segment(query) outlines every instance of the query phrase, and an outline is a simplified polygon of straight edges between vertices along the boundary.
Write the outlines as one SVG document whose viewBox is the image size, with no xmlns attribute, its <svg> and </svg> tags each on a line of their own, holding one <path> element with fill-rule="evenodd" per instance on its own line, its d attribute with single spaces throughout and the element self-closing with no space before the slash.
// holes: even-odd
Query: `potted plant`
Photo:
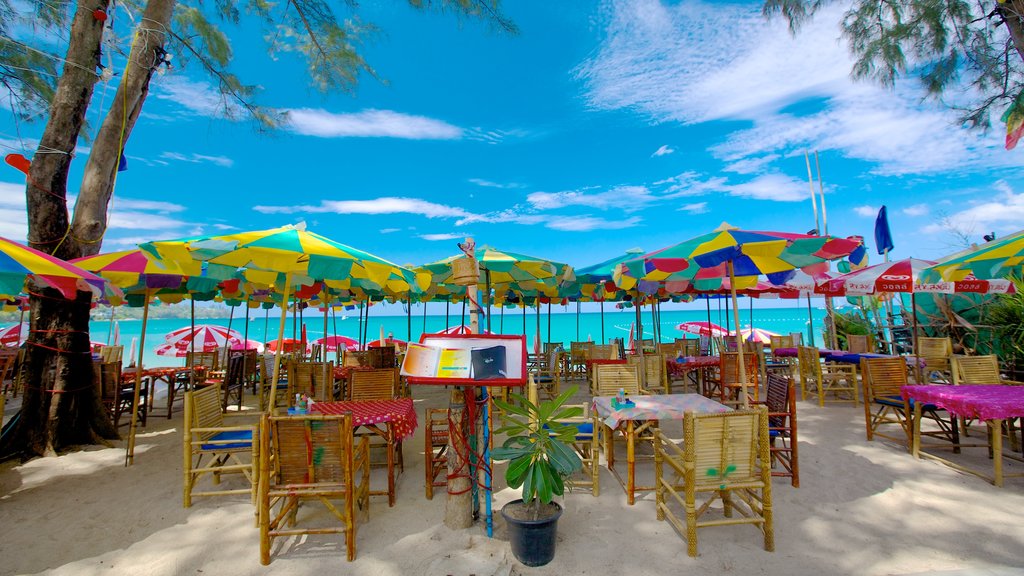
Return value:
<svg viewBox="0 0 1024 576">
<path fill-rule="evenodd" d="M 583 412 L 580 406 L 565 407 L 564 403 L 578 390 L 575 385 L 555 398 L 535 404 L 521 395 L 512 394 L 513 403 L 496 399 L 495 403 L 504 413 L 504 424 L 496 433 L 509 435 L 501 447 L 495 448 L 492 455 L 495 460 L 510 460 L 505 476 L 509 488 L 522 488 L 522 498 L 508 503 L 500 510 L 509 528 L 510 541 L 513 553 L 519 561 L 528 566 L 543 566 L 554 557 L 557 521 L 562 512 L 561 506 L 552 500 L 553 496 L 564 494 L 565 479 L 582 468 L 582 461 L 570 444 L 578 433 L 577 427 L 559 421 L 581 416 Z"/>
</svg>

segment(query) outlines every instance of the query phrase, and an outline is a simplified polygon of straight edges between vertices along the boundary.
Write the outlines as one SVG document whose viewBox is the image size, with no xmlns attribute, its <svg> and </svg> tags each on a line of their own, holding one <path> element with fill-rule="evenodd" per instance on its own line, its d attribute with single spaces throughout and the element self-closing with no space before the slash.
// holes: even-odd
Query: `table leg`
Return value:
<svg viewBox="0 0 1024 576">
<path fill-rule="evenodd" d="M 609 469 L 614 469 L 614 435 L 615 431 L 610 427 L 606 425 L 603 425 L 605 429 L 605 443 L 606 461 Z"/>
<path fill-rule="evenodd" d="M 388 495 L 389 507 L 393 507 L 395 503 L 395 479 L 394 474 L 395 460 L 394 456 L 395 444 L 395 435 L 392 422 L 388 422 L 385 429 L 386 448 L 387 454 L 388 488 Z"/>
<path fill-rule="evenodd" d="M 991 444 L 993 453 L 994 477 L 994 485 L 1001 488 L 1003 484 L 1002 455 L 1002 419 L 994 419 L 987 422 L 991 436 Z"/>
<path fill-rule="evenodd" d="M 912 432 L 911 447 L 912 455 L 916 458 L 920 458 L 920 429 L 923 403 L 919 401 L 915 401 L 912 417 L 911 428 Z"/>
<path fill-rule="evenodd" d="M 627 425 L 626 431 L 627 447 L 627 500 L 629 505 L 635 504 L 635 430 L 634 423 L 631 419 Z"/>
</svg>

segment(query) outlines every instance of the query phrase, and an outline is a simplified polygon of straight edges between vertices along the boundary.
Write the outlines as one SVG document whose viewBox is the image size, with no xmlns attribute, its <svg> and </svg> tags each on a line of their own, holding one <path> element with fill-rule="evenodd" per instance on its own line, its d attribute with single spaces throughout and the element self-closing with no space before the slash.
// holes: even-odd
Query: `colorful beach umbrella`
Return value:
<svg viewBox="0 0 1024 576">
<path fill-rule="evenodd" d="M 23 322 L 0 328 L 0 347 L 18 347 L 26 341 L 29 331 L 29 323 Z"/>
<path fill-rule="evenodd" d="M 381 340 L 377 339 L 371 341 L 367 343 L 367 348 L 391 347 L 396 345 L 403 349 L 409 344 L 406 341 L 398 339 L 392 338 L 386 338 L 382 345 Z"/>
<path fill-rule="evenodd" d="M 682 323 L 677 325 L 676 329 L 687 333 L 712 337 L 721 337 L 727 335 L 728 331 L 724 328 L 716 324 L 705 321 L 692 321 Z"/>
<path fill-rule="evenodd" d="M 931 268 L 935 266 L 934 262 L 913 258 L 906 258 L 900 260 L 881 263 L 834 277 L 818 285 L 816 292 L 830 296 L 865 296 L 886 293 L 1005 293 L 1014 291 L 1013 284 L 1007 280 L 978 280 L 970 276 L 958 281 L 923 282 L 923 279 Z"/>
<path fill-rule="evenodd" d="M 503 301 L 506 293 L 511 292 L 521 295 L 544 296 L 554 298 L 559 297 L 559 286 L 573 282 L 576 276 L 571 265 L 531 256 L 503 251 L 488 247 L 476 249 L 475 256 L 479 264 L 479 272 L 478 287 L 483 290 L 494 289 L 497 303 Z M 442 291 L 458 294 L 461 290 L 453 289 L 454 285 L 452 262 L 464 256 L 457 255 L 413 269 L 428 274 L 431 286 L 443 287 Z"/>
<path fill-rule="evenodd" d="M 333 335 L 312 340 L 312 344 L 316 344 L 323 345 L 328 352 L 334 352 L 340 346 L 349 351 L 359 351 L 360 345 L 358 341 L 349 337 L 341 335 Z"/>
<path fill-rule="evenodd" d="M 779 336 L 779 334 L 758 328 L 746 328 L 740 330 L 740 334 L 743 340 L 749 342 L 757 342 L 766 344 L 770 344 L 772 336 Z"/>
<path fill-rule="evenodd" d="M 945 280 L 961 280 L 969 275 L 981 280 L 999 279 L 1008 277 L 1012 273 L 1020 273 L 1024 262 L 1024 230 L 993 240 L 982 245 L 945 257 L 932 268 Z"/>
<path fill-rule="evenodd" d="M 472 333 L 470 327 L 465 325 L 456 325 L 434 333 L 436 334 L 455 335 L 463 335 Z M 490 332 L 484 329 L 480 329 L 479 333 L 484 334 L 490 334 Z"/>
<path fill-rule="evenodd" d="M 195 350 L 201 352 L 212 352 L 223 348 L 227 345 L 241 344 L 242 336 L 238 331 L 229 329 L 223 326 L 199 324 L 194 326 L 187 326 L 173 331 L 165 335 L 165 343 L 183 350 Z"/>
<path fill-rule="evenodd" d="M 265 343 L 265 349 L 267 352 L 276 353 L 279 349 L 285 353 L 304 351 L 306 346 L 305 342 L 299 338 L 284 338 L 277 340 L 271 340 Z"/>
<path fill-rule="evenodd" d="M 5 297 L 16 296 L 24 291 L 26 279 L 33 277 L 38 284 L 58 290 L 65 298 L 74 299 L 78 291 L 92 292 L 96 298 L 101 298 L 112 291 L 118 293 L 104 279 L 79 267 L 19 243 L 0 237 L 0 295 Z"/>
<path fill-rule="evenodd" d="M 140 249 L 106 253 L 74 259 L 70 262 L 107 279 L 115 285 L 123 289 L 138 288 L 178 288 L 183 281 L 184 273 L 174 262 L 159 263 L 149 259 Z"/>
</svg>

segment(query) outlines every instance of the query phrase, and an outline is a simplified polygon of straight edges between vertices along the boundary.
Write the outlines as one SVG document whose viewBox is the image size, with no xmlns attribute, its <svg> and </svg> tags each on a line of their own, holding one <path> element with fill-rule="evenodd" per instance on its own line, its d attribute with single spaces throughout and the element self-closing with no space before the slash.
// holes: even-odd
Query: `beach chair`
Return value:
<svg viewBox="0 0 1024 576">
<path fill-rule="evenodd" d="M 561 372 L 559 364 L 559 348 L 553 348 L 547 352 L 536 357 L 536 360 L 531 370 L 535 381 L 541 391 L 542 389 L 548 398 L 556 398 L 560 392 L 561 376 Z M 507 387 L 501 387 L 502 399 L 507 401 Z"/>
<path fill-rule="evenodd" d="M 645 389 L 654 393 L 666 394 L 670 393 L 666 363 L 666 355 L 662 354 L 648 354 L 643 356 L 642 365 L 642 372 L 643 378 L 642 383 Z"/>
<path fill-rule="evenodd" d="M 905 360 L 901 356 L 890 358 L 866 358 L 861 360 L 861 370 L 866 432 L 866 439 L 871 442 L 876 436 L 888 439 L 909 447 L 911 436 L 911 421 L 913 405 L 901 396 L 901 387 L 908 384 Z M 934 405 L 927 404 L 922 406 L 922 418 L 926 418 L 936 423 L 937 429 L 927 430 L 922 429 L 921 436 L 951 442 L 958 453 L 959 437 L 958 424 L 955 417 L 944 420 L 939 413 L 940 409 Z M 895 434 L 889 431 L 893 425 L 899 426 L 903 434 Z"/>
<path fill-rule="evenodd" d="M 14 351 L 1 350 L 0 353 L 0 424 L 2 424 L 6 397 L 8 390 L 13 387 L 16 380 L 15 367 L 17 357 Z"/>
<path fill-rule="evenodd" d="M 701 355 L 700 348 L 700 341 L 696 339 L 682 339 L 681 350 L 684 356 L 691 357 L 695 357 Z"/>
<path fill-rule="evenodd" d="M 646 393 L 641 387 L 640 367 L 635 364 L 598 364 L 593 366 L 593 383 L 592 396 L 616 396 L 621 388 L 626 394 L 635 395 Z"/>
<path fill-rule="evenodd" d="M 578 407 L 583 412 L 577 417 L 557 420 L 557 422 L 576 428 L 576 433 L 570 445 L 583 463 L 581 470 L 568 478 L 566 483 L 570 490 L 581 489 L 590 489 L 594 497 L 599 496 L 599 468 L 601 431 L 603 427 L 596 412 L 592 410 L 591 402 L 573 405 L 564 405 L 563 409 Z"/>
<path fill-rule="evenodd" d="M 372 400 L 393 399 L 398 397 L 399 389 L 397 368 L 385 369 L 352 370 L 346 392 L 346 400 Z"/>
<path fill-rule="evenodd" d="M 372 347 L 367 350 L 367 365 L 373 368 L 382 369 L 395 368 L 397 365 L 397 357 L 395 348 L 392 346 L 383 346 L 381 347 Z"/>
<path fill-rule="evenodd" d="M 727 405 L 734 406 L 742 405 L 742 386 L 740 382 L 739 365 L 739 352 L 726 352 L 721 355 L 719 378 L 719 390 L 720 402 Z M 744 354 L 745 371 L 747 379 L 748 402 L 756 402 L 759 397 L 760 375 L 758 358 L 750 354 Z"/>
<path fill-rule="evenodd" d="M 586 373 L 586 361 L 591 358 L 590 351 L 593 347 L 595 343 L 589 342 L 570 342 L 570 372 L 572 376 L 578 378 L 585 377 Z"/>
<path fill-rule="evenodd" d="M 230 355 L 222 386 L 223 392 L 222 407 L 225 411 L 230 403 L 233 397 L 236 401 L 236 408 L 241 411 L 244 395 L 244 391 L 246 382 L 244 369 L 246 360 L 241 352 L 235 352 Z"/>
<path fill-rule="evenodd" d="M 1001 374 L 997 355 L 972 356 L 954 355 L 951 358 L 951 373 L 953 385 L 990 385 L 994 384 L 1013 385 L 1024 385 L 1024 383 L 1003 378 Z M 1011 451 L 1018 451 L 1019 442 L 1015 430 L 1014 419 L 1005 419 L 1004 424 L 1004 432 L 1009 439 Z M 961 418 L 959 420 L 963 435 L 968 435 L 970 419 Z"/>
<path fill-rule="evenodd" d="M 447 485 L 447 451 L 449 440 L 449 410 L 445 408 L 435 408 L 426 410 L 426 428 L 424 432 L 425 478 L 425 492 L 427 500 L 432 500 L 434 487 L 442 487 Z M 439 475 L 442 479 L 438 480 Z"/>
<path fill-rule="evenodd" d="M 873 338 L 869 335 L 846 334 L 847 347 L 847 351 L 851 353 L 875 353 L 875 348 Z"/>
<path fill-rule="evenodd" d="M 949 383 L 951 379 L 950 371 L 951 367 L 950 362 L 953 354 L 951 338 L 919 337 L 918 342 L 917 356 L 919 360 L 923 360 L 923 367 L 919 361 L 916 372 L 918 383 L 925 384 L 931 382 Z"/>
<path fill-rule="evenodd" d="M 305 362 L 295 361 L 290 364 L 288 369 L 290 394 L 304 394 L 319 401 L 335 401 L 334 372 L 334 362 Z"/>
<path fill-rule="evenodd" d="M 114 362 L 121 363 L 123 356 L 123 351 L 124 347 L 121 345 L 116 345 L 114 346 L 102 346 L 100 349 L 100 360 L 104 363 Z"/>
<path fill-rule="evenodd" d="M 290 359 L 284 355 L 280 360 L 278 379 L 276 383 L 272 383 L 274 371 L 275 355 L 271 353 L 263 355 L 260 371 L 260 407 L 264 410 L 272 410 L 277 407 L 288 406 L 294 399 L 294 394 L 291 390 L 288 375 L 288 371 L 291 365 Z M 269 406 L 271 395 L 274 395 L 274 406 Z"/>
<path fill-rule="evenodd" d="M 261 422 L 259 439 L 260 450 L 265 456 L 260 464 L 259 493 L 260 560 L 263 565 L 269 565 L 274 540 L 281 537 L 345 533 L 346 560 L 351 561 L 356 558 L 356 512 L 360 510 L 363 521 L 369 518 L 369 469 L 368 438 L 354 438 L 351 414 L 338 415 L 265 416 Z M 301 514 L 300 504 L 310 501 L 320 502 L 330 514 L 326 518 L 332 524 L 303 526 L 298 525 L 324 516 Z"/>
<path fill-rule="evenodd" d="M 185 397 L 184 436 L 183 444 L 184 458 L 184 507 L 191 507 L 193 497 L 199 497 L 249 493 L 252 502 L 256 503 L 257 476 L 259 467 L 258 423 L 246 423 L 242 418 L 250 416 L 240 412 L 224 412 L 221 407 L 221 386 L 213 385 L 186 392 Z M 215 486 L 219 486 L 222 474 L 237 473 L 244 476 L 250 486 L 243 488 L 214 489 L 197 491 L 196 486 L 205 475 L 213 476 Z M 237 418 L 239 423 L 234 425 L 227 424 L 228 417 Z"/>
<path fill-rule="evenodd" d="M 123 385 L 121 380 L 122 366 L 120 361 L 112 361 L 108 362 L 93 362 L 96 389 L 99 397 L 115 427 L 119 427 L 121 416 L 126 413 L 130 414 L 134 400 L 134 380 L 127 384 Z M 146 413 L 145 409 L 148 392 L 145 378 L 140 393 L 140 402 L 139 421 L 144 427 L 146 423 Z"/>
<path fill-rule="evenodd" d="M 799 472 L 796 397 L 794 381 L 790 377 L 769 373 L 766 382 L 766 398 L 763 404 L 767 409 L 771 462 L 771 476 L 790 477 L 792 486 L 799 487 Z"/>
<path fill-rule="evenodd" d="M 369 354 L 368 351 L 356 351 L 344 350 L 342 358 L 342 365 L 348 367 L 370 366 Z"/>
<path fill-rule="evenodd" d="M 610 360 L 619 359 L 618 352 L 614 346 L 609 344 L 610 345 L 592 345 L 590 352 L 589 359 L 605 359 Z"/>
<path fill-rule="evenodd" d="M 658 520 L 667 520 L 686 541 L 688 556 L 698 556 L 698 529 L 710 526 L 753 524 L 762 532 L 765 551 L 774 551 L 774 534 L 771 490 L 769 428 L 766 409 L 762 406 L 754 409 L 715 414 L 686 413 L 683 422 L 683 446 L 682 450 L 659 430 L 655 432 L 655 462 L 656 508 Z M 706 516 L 720 511 L 725 517 L 703 520 Z M 721 507 L 711 505 L 721 499 Z"/>
<path fill-rule="evenodd" d="M 801 358 L 802 370 L 805 379 L 804 390 L 811 389 L 817 397 L 819 406 L 824 406 L 827 396 L 836 401 L 858 403 L 856 364 L 822 361 L 816 348 L 800 346 L 798 354 L 802 354 Z"/>
</svg>

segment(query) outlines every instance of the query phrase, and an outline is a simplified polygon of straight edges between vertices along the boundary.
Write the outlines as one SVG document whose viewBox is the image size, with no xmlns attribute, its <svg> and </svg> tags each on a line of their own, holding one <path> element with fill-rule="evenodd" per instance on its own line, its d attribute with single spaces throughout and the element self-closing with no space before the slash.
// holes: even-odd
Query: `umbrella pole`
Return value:
<svg viewBox="0 0 1024 576">
<path fill-rule="evenodd" d="M 460 319 L 460 329 L 463 329 L 466 325 L 466 310 L 467 300 L 471 297 L 469 296 L 470 292 L 469 287 L 466 287 L 466 294 L 462 302 L 461 312 Z M 474 285 L 474 295 L 476 290 Z M 472 311 L 471 314 L 472 317 Z"/>
<path fill-rule="evenodd" d="M 427 311 L 428 302 L 423 302 L 423 306 L 422 325 L 421 333 L 426 333 Z"/>
<path fill-rule="evenodd" d="M 284 335 L 284 331 L 286 327 L 288 301 L 290 297 L 291 283 L 291 274 L 286 272 L 285 279 L 285 284 L 283 296 L 277 343 L 274 356 L 274 362 L 271 383 L 271 388 L 269 400 L 266 410 L 271 413 L 276 405 L 277 384 L 280 377 L 281 360 Z"/>
<path fill-rule="evenodd" d="M 145 338 L 148 315 L 150 292 L 149 288 L 146 288 L 139 348 L 135 376 L 135 383 L 133 393 L 132 409 L 128 439 L 126 450 L 125 465 L 127 467 L 133 463 L 137 422 L 140 400 L 141 381 L 143 370 L 143 353 L 145 349 Z M 154 391 L 150 390 L 148 394 L 152 395 Z"/>
<path fill-rule="evenodd" d="M 108 325 L 108 332 L 107 343 L 108 347 L 111 343 L 111 341 L 113 330 L 115 309 L 112 304 L 110 307 L 110 319 Z"/>
<path fill-rule="evenodd" d="M 633 354 L 642 354 L 642 346 L 641 341 L 643 333 L 641 307 L 642 307 L 639 290 L 637 290 L 634 302 L 635 326 L 635 330 L 633 336 Z"/>
<path fill-rule="evenodd" d="M 364 349 L 368 343 L 368 335 L 369 315 L 370 307 L 372 303 L 372 297 L 368 296 L 367 295 L 367 299 L 365 309 L 363 328 L 363 337 Z"/>
<path fill-rule="evenodd" d="M 500 333 L 504 334 L 503 323 L 504 325 L 504 304 L 503 304 L 500 309 Z"/>
<path fill-rule="evenodd" d="M 551 342 L 551 302 L 549 298 L 547 308 L 547 337 L 545 342 Z M 543 351 L 543 344 L 542 349 Z"/>
<path fill-rule="evenodd" d="M 576 340 L 579 341 L 580 339 L 580 303 L 577 299 L 576 306 Z"/>
<path fill-rule="evenodd" d="M 739 375 L 741 387 L 742 401 L 742 407 L 745 409 L 749 407 L 748 391 L 748 386 L 744 355 L 744 347 L 737 337 L 737 347 L 739 366 Z M 737 297 L 735 285 L 734 269 L 732 260 L 728 260 L 727 264 L 730 280 L 730 287 L 731 297 L 733 304 L 733 312 L 735 324 L 738 328 L 739 322 L 739 312 L 737 306 Z"/>
<path fill-rule="evenodd" d="M 913 329 L 913 349 L 915 360 L 915 371 L 919 373 L 919 368 L 920 362 L 918 340 L 918 325 L 916 305 L 916 293 L 911 291 L 911 310 Z"/>
<path fill-rule="evenodd" d="M 604 303 L 603 299 L 600 303 L 600 308 L 601 330 L 601 339 L 602 345 L 605 344 L 605 337 L 604 314 Z"/>
<path fill-rule="evenodd" d="M 656 310 L 656 300 L 651 302 L 652 333 L 656 345 L 660 340 L 658 333 L 658 320 Z"/>
<path fill-rule="evenodd" d="M 488 269 L 485 269 L 485 296 L 487 305 L 486 316 L 486 328 L 488 332 L 491 332 L 491 298 L 490 294 L 491 290 L 490 273 Z"/>
<path fill-rule="evenodd" d="M 269 308 L 265 308 L 265 317 L 264 332 L 263 341 L 268 343 L 269 339 Z"/>
<path fill-rule="evenodd" d="M 195 305 L 194 297 L 190 299 L 190 323 L 191 335 L 190 344 L 192 360 L 193 365 L 188 368 L 193 368 L 195 360 Z M 194 376 L 194 369 L 189 369 L 189 390 L 193 390 L 195 385 Z M 168 411 L 170 414 L 170 407 Z"/>
<path fill-rule="evenodd" d="M 223 360 L 223 365 L 226 366 L 230 347 L 230 336 L 231 328 L 233 320 L 234 306 L 230 306 L 229 315 L 229 321 L 227 325 L 227 331 L 225 341 Z"/>
<path fill-rule="evenodd" d="M 446 303 L 445 324 L 445 330 L 447 331 L 449 327 L 450 319 L 450 297 L 444 302 Z"/>
<path fill-rule="evenodd" d="M 813 317 L 811 303 L 811 295 L 809 292 L 807 295 L 807 305 L 809 321 L 809 345 L 812 347 L 816 347 L 815 341 Z"/>
<path fill-rule="evenodd" d="M 326 284 L 321 296 L 321 303 L 324 307 L 323 339 L 321 341 L 322 343 L 320 347 L 320 357 L 314 360 L 326 363 L 327 361 L 327 346 L 328 324 L 328 318 L 330 311 L 330 307 L 328 303 Z M 326 382 L 326 373 L 324 382 Z"/>
<path fill-rule="evenodd" d="M 526 319 L 527 312 L 527 308 L 525 303 L 521 299 L 520 304 L 522 308 L 523 330 L 523 336 L 525 337 L 527 334 L 527 317 Z"/>
<path fill-rule="evenodd" d="M 411 314 L 412 303 L 411 290 L 408 295 L 407 304 L 407 337 L 406 341 L 408 342 L 412 340 L 411 335 L 411 327 L 412 323 Z"/>
<path fill-rule="evenodd" d="M 534 340 L 535 344 L 539 344 L 541 337 L 541 327 L 540 298 L 538 294 L 535 302 L 536 306 L 535 307 L 536 312 L 535 316 L 536 320 L 536 335 Z M 541 348 L 534 347 L 534 353 L 539 354 L 542 350 L 542 345 Z"/>
</svg>

